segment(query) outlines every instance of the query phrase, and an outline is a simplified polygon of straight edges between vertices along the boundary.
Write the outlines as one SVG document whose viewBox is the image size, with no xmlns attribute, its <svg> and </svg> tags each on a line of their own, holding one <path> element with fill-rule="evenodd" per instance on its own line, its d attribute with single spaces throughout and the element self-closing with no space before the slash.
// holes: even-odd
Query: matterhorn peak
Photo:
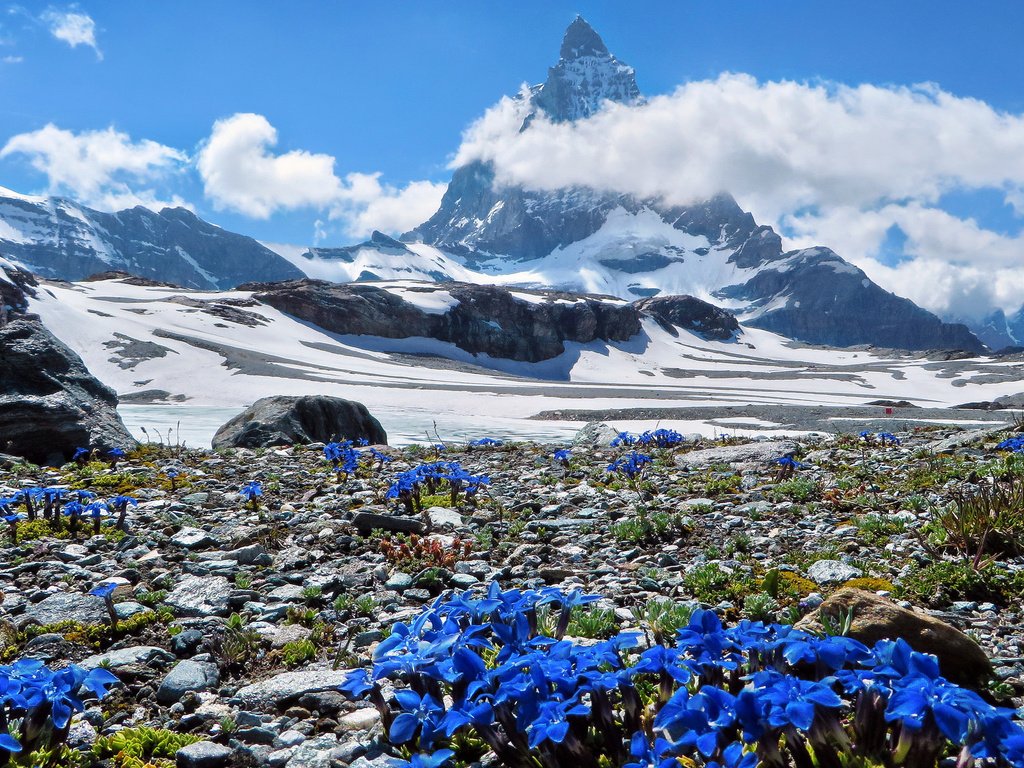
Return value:
<svg viewBox="0 0 1024 768">
<path fill-rule="evenodd" d="M 532 89 L 532 103 L 555 122 L 570 121 L 588 118 L 599 110 L 606 101 L 628 104 L 638 103 L 641 99 L 633 68 L 619 61 L 612 55 L 599 35 L 582 16 L 577 16 L 566 30 L 562 43 L 559 62 L 549 69 L 547 81 Z"/>
<path fill-rule="evenodd" d="M 593 28 L 580 14 L 575 19 L 567 28 L 563 39 L 560 51 L 560 58 L 566 61 L 578 58 L 582 56 L 596 56 L 611 57 L 608 49 L 600 36 Z"/>
</svg>

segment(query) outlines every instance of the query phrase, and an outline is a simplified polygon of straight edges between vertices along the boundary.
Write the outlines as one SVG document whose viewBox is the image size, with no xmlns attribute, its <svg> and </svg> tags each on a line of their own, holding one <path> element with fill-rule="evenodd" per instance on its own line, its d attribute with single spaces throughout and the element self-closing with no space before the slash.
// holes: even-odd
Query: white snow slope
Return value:
<svg viewBox="0 0 1024 768">
<path fill-rule="evenodd" d="M 567 351 L 557 358 L 535 364 L 494 359 L 465 352 L 451 344 L 424 338 L 396 339 L 332 334 L 252 300 L 248 292 L 202 292 L 171 288 L 133 286 L 119 280 L 78 283 L 43 283 L 30 307 L 53 332 L 81 356 L 91 372 L 130 402 L 136 394 L 161 390 L 158 401 L 240 408 L 267 395 L 321 393 L 354 399 L 382 412 L 417 410 L 443 417 L 520 420 L 544 410 L 756 404 L 860 405 L 876 399 L 905 399 L 922 406 L 946 406 L 1021 392 L 1024 375 L 1018 365 L 986 359 L 945 363 L 912 358 L 886 359 L 861 351 L 801 347 L 769 332 L 745 328 L 736 341 L 714 342 L 681 330 L 676 338 L 648 319 L 639 334 L 625 343 L 567 344 Z M 431 311 L 441 311 L 453 298 L 439 286 Z M 401 294 L 408 282 L 380 285 Z"/>
</svg>

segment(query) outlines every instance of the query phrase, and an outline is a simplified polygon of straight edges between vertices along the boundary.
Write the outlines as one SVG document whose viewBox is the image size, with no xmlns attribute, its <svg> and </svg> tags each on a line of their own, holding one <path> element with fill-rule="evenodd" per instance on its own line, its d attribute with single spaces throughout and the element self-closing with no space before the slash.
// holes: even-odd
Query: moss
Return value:
<svg viewBox="0 0 1024 768">
<path fill-rule="evenodd" d="M 780 571 L 779 576 L 779 591 L 780 595 L 788 595 L 791 597 L 801 598 L 805 597 L 811 593 L 819 590 L 818 585 L 814 582 L 790 571 Z"/>
<path fill-rule="evenodd" d="M 885 579 L 870 577 L 863 577 L 851 579 L 842 584 L 842 588 L 854 588 L 874 592 L 882 591 L 893 592 L 895 588 L 894 584 L 890 581 Z"/>
</svg>

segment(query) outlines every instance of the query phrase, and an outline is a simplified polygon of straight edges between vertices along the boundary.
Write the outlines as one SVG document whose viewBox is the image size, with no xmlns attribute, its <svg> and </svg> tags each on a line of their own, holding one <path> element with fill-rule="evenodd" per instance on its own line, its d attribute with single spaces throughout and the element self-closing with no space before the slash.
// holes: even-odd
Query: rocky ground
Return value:
<svg viewBox="0 0 1024 768">
<path fill-rule="evenodd" d="M 1019 504 L 1024 467 L 993 447 L 1009 432 L 961 431 L 930 427 L 901 434 L 900 446 L 844 435 L 787 441 L 688 441 L 678 448 L 648 450 L 654 461 L 634 480 L 606 470 L 629 449 L 607 446 L 614 434 L 593 425 L 580 436 L 567 466 L 555 460 L 550 445 L 383 449 L 391 462 L 365 461 L 355 477 L 336 474 L 318 446 L 183 453 L 164 446 L 145 445 L 114 467 L 102 460 L 50 470 L 11 462 L 0 473 L 5 496 L 20 488 L 60 485 L 137 498 L 123 533 L 106 520 L 97 536 L 87 520 L 75 537 L 42 521 L 17 523 L 17 544 L 5 537 L 0 552 L 0 664 L 28 655 L 58 666 L 70 662 L 110 668 L 125 685 L 75 719 L 70 740 L 86 765 L 129 766 L 109 736 L 137 742 L 152 765 L 175 754 L 178 766 L 384 766 L 389 759 L 374 741 L 381 729 L 376 710 L 348 702 L 335 688 L 350 668 L 366 664 L 375 643 L 444 589 L 472 589 L 486 584 L 578 586 L 607 598 L 574 621 L 569 633 L 590 637 L 671 620 L 699 602 L 715 608 L 728 620 L 748 617 L 795 621 L 843 586 L 860 587 L 931 615 L 968 633 L 992 660 L 994 677 L 982 690 L 1008 707 L 1024 707 L 1024 515 Z M 491 480 L 471 503 L 462 494 L 454 505 L 446 487 L 422 498 L 422 511 L 411 514 L 384 494 L 398 473 L 439 457 Z M 1010 504 L 981 547 L 966 520 L 979 504 Z M 115 596 L 118 625 L 112 628 L 102 600 L 87 593 L 101 581 L 113 579 L 122 585 Z M 790 452 L 804 463 L 788 477 L 772 460 Z M 238 491 L 255 480 L 264 492 L 252 505 Z"/>
</svg>

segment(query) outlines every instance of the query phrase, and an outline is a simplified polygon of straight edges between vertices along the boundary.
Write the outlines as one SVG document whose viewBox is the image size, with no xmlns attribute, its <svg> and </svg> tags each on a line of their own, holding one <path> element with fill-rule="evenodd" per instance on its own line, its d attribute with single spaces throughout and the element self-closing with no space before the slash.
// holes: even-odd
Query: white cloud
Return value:
<svg viewBox="0 0 1024 768">
<path fill-rule="evenodd" d="M 21 63 L 25 60 L 22 56 L 14 55 L 10 55 L 2 57 L 2 62 L 5 64 L 17 64 Z"/>
<path fill-rule="evenodd" d="M 330 219 L 343 221 L 347 234 L 360 237 L 375 229 L 397 233 L 416 226 L 436 210 L 445 186 L 417 180 L 400 189 L 380 183 L 380 174 L 349 173 L 343 179 L 334 172 L 335 157 L 296 149 L 275 155 L 272 150 L 278 143 L 278 132 L 263 115 L 240 113 L 216 122 L 209 137 L 200 149 L 197 165 L 207 196 L 217 208 L 234 210 L 250 217 L 265 219 L 277 212 L 305 208 L 328 211 Z M 316 229 L 318 240 L 326 236 L 321 223 Z"/>
<path fill-rule="evenodd" d="M 346 176 L 347 186 L 344 194 L 331 211 L 331 219 L 344 219 L 346 232 L 353 237 L 363 237 L 370 234 L 374 229 L 389 233 L 399 233 L 407 231 L 426 221 L 438 208 L 447 185 L 425 181 L 413 181 L 403 188 L 397 188 L 379 183 L 380 173 L 370 174 L 351 173 Z"/>
<path fill-rule="evenodd" d="M 96 29 L 94 20 L 87 14 L 72 7 L 64 10 L 50 9 L 43 13 L 41 18 L 47 25 L 50 32 L 55 38 L 64 42 L 73 48 L 83 44 L 93 49 L 98 59 L 102 60 L 103 56 L 96 39 Z"/>
<path fill-rule="evenodd" d="M 999 112 L 980 100 L 956 97 L 932 85 L 892 87 L 776 82 L 759 83 L 748 75 L 726 74 L 715 80 L 690 83 L 637 107 L 612 104 L 586 121 L 555 124 L 541 118 L 520 131 L 528 107 L 523 100 L 504 99 L 467 130 L 452 166 L 479 159 L 495 162 L 498 182 L 543 189 L 580 185 L 659 198 L 684 205 L 727 190 L 760 221 L 796 231 L 798 242 L 826 244 L 858 263 L 890 290 L 909 295 L 902 283 L 917 270 L 948 282 L 950 289 L 911 296 L 930 309 L 947 312 L 978 299 L 969 289 L 971 268 L 982 264 L 989 274 L 1009 275 L 1008 285 L 1019 286 L 1024 241 L 985 230 L 972 221 L 958 219 L 934 206 L 950 190 L 994 188 L 1004 191 L 1008 204 L 1024 208 L 1024 116 Z M 918 264 L 891 269 L 871 265 L 888 228 L 897 222 L 909 236 L 907 250 Z M 993 300 L 1020 305 L 1024 294 L 992 289 Z"/>
<path fill-rule="evenodd" d="M 87 205 L 105 210 L 115 210 L 135 205 L 142 205 L 155 209 L 168 205 L 182 205 L 181 199 L 175 196 L 169 201 L 160 200 L 156 191 L 145 185 L 157 183 L 168 174 L 180 168 L 188 159 L 182 151 L 148 140 L 133 142 L 129 135 L 111 128 L 75 133 L 50 124 L 40 129 L 12 136 L 0 151 L 0 159 L 16 155 L 25 155 L 33 167 L 48 177 L 48 193 L 68 195 Z"/>
</svg>

